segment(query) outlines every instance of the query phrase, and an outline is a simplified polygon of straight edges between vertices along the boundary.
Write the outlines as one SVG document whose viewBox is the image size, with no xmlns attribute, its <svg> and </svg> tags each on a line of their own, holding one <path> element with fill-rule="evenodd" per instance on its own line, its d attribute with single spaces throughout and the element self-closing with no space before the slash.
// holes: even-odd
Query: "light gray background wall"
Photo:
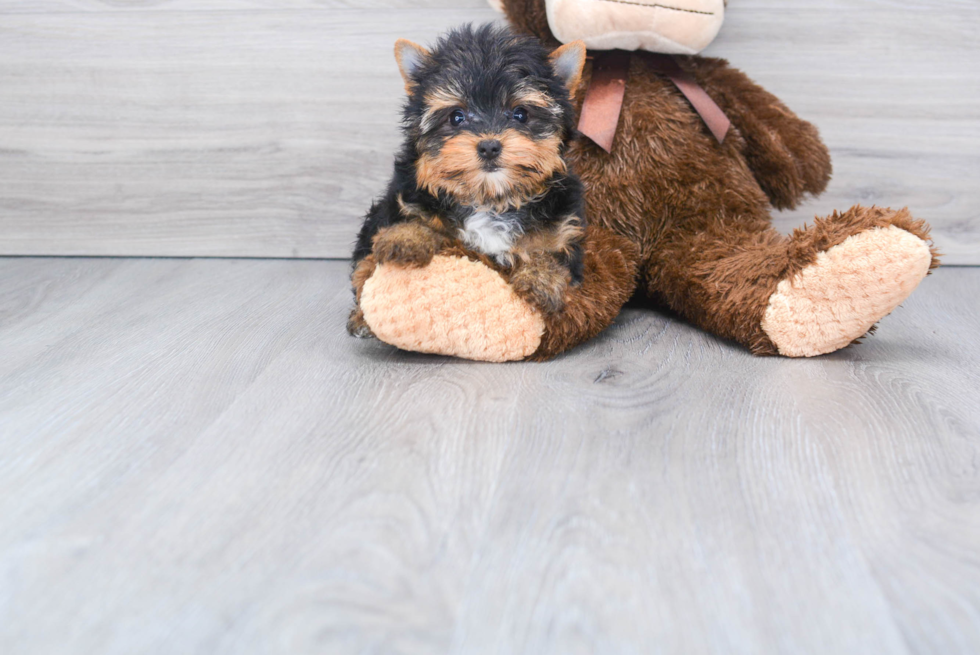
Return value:
<svg viewBox="0 0 980 655">
<path fill-rule="evenodd" d="M 346 257 L 361 214 L 385 182 L 395 146 L 401 87 L 390 46 L 399 35 L 425 42 L 450 25 L 496 18 L 482 0 L 144 0 L 0 0 L 0 254 Z M 974 0 L 733 0 L 723 32 L 706 54 L 726 57 L 820 128 L 834 156 L 835 176 L 828 193 L 776 218 L 779 227 L 787 231 L 818 214 L 860 203 L 911 207 L 916 215 L 931 220 L 947 263 L 980 264 L 980 4 Z"/>
</svg>

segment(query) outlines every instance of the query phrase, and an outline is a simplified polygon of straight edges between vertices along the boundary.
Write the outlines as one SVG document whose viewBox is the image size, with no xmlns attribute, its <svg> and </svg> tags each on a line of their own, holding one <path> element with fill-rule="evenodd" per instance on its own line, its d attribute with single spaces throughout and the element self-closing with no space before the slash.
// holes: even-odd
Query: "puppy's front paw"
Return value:
<svg viewBox="0 0 980 655">
<path fill-rule="evenodd" d="M 442 239 L 439 234 L 425 226 L 414 223 L 402 223 L 384 229 L 378 232 L 373 241 L 373 250 L 378 264 L 391 263 L 408 267 L 423 267 L 429 264 L 436 253 L 442 245 Z"/>
<path fill-rule="evenodd" d="M 363 313 L 359 308 L 355 308 L 350 315 L 347 324 L 347 330 L 350 335 L 359 338 L 374 338 L 375 336 L 370 328 L 367 324 L 364 318 Z"/>
<path fill-rule="evenodd" d="M 554 314 L 559 312 L 564 308 L 569 276 L 568 272 L 555 262 L 547 260 L 533 262 L 523 266 L 511 277 L 511 284 L 517 294 L 546 314 Z"/>
</svg>

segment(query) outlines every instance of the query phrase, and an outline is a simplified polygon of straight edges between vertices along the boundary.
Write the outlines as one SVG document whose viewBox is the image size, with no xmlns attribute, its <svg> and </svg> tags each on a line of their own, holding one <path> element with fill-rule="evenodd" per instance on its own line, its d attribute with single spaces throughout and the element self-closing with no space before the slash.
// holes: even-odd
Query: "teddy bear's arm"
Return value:
<svg viewBox="0 0 980 655">
<path fill-rule="evenodd" d="M 698 57 L 678 57 L 679 63 L 692 74 L 724 111 L 745 141 L 743 153 L 755 176 L 773 206 L 779 209 L 793 208 L 808 194 L 818 195 L 825 189 L 831 175 L 832 169 L 829 153 L 814 126 L 798 117 L 776 97 L 755 83 L 744 74 L 721 59 Z"/>
</svg>

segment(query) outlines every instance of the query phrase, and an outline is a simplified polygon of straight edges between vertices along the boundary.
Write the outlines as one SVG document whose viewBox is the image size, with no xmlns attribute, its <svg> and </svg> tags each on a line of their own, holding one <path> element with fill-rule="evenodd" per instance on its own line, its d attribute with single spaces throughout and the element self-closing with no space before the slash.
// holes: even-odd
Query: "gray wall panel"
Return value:
<svg viewBox="0 0 980 655">
<path fill-rule="evenodd" d="M 346 257 L 361 214 L 386 180 L 396 143 L 401 86 L 391 55 L 391 42 L 400 35 L 425 42 L 450 25 L 496 17 L 480 0 L 270 1 L 109 3 L 92 0 L 0 1 L 0 254 Z M 974 36 L 980 23 L 980 4 L 961 1 L 910 2 L 810 0 L 788 7 L 773 0 L 748 0 L 730 5 L 728 22 L 708 54 L 725 56 L 819 126 L 834 155 L 835 176 L 827 194 L 775 219 L 782 230 L 855 203 L 904 206 L 932 222 L 947 263 L 980 263 L 980 44 Z"/>
</svg>

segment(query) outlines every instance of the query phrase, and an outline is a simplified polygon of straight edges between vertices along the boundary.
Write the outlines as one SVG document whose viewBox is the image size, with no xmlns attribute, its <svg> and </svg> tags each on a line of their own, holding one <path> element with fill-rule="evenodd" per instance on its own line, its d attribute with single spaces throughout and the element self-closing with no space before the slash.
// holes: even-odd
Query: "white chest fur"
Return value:
<svg viewBox="0 0 980 655">
<path fill-rule="evenodd" d="M 505 265 L 509 259 L 507 255 L 513 245 L 515 240 L 523 234 L 523 230 L 517 217 L 513 215 L 495 213 L 488 211 L 477 211 L 465 219 L 464 224 L 460 231 L 460 237 L 466 245 L 473 249 L 493 257 Z"/>
</svg>

